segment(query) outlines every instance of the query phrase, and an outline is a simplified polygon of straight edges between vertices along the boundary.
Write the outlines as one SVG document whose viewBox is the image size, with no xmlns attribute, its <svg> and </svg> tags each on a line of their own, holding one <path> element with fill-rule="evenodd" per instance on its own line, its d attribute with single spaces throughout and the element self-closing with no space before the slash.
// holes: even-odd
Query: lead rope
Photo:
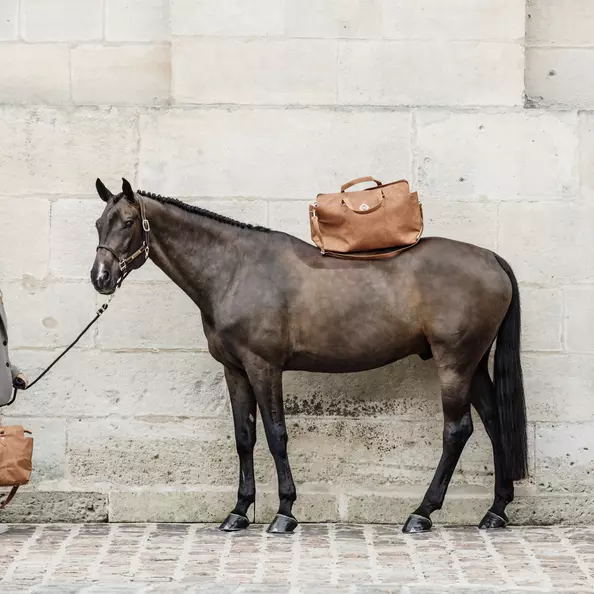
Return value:
<svg viewBox="0 0 594 594">
<path fill-rule="evenodd" d="M 0 407 L 11 405 L 15 401 L 19 390 L 25 391 L 30 389 L 48 373 L 67 353 L 71 350 L 106 311 L 115 294 L 115 291 L 102 306 L 98 310 L 95 316 L 91 321 L 67 348 L 31 383 L 26 388 L 18 388 L 14 387 L 13 395 L 10 401 Z M 129 270 L 118 280 L 117 288 L 120 288 L 124 280 L 129 273 Z"/>
</svg>

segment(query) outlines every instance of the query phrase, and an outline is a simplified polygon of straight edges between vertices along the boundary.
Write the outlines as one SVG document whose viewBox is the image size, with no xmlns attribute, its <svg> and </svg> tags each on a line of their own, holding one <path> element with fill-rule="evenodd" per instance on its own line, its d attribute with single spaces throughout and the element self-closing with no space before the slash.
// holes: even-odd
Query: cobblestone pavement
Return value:
<svg viewBox="0 0 594 594">
<path fill-rule="evenodd" d="M 471 528 L 443 528 L 426 535 L 402 535 L 398 526 L 374 525 L 302 525 L 293 536 L 267 535 L 262 526 L 253 526 L 245 533 L 223 534 L 213 525 L 150 524 L 146 525 L 97 524 L 93 525 L 18 525 L 0 526 L 0 591 L 4 594 L 23 592 L 67 594 L 74 593 L 207 592 L 215 594 L 240 593 L 304 593 L 329 592 L 425 594 L 443 592 L 594 592 L 594 527 L 511 528 L 503 531 L 486 532 Z"/>
</svg>

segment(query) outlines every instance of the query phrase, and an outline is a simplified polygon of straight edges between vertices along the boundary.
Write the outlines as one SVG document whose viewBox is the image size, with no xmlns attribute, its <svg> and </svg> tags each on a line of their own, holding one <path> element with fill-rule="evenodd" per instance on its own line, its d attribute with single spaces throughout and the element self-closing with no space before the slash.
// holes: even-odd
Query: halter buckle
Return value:
<svg viewBox="0 0 594 594">
<path fill-rule="evenodd" d="M 143 230 L 147 233 L 151 232 L 150 231 L 150 224 L 147 218 L 142 220 L 142 224 Z"/>
</svg>

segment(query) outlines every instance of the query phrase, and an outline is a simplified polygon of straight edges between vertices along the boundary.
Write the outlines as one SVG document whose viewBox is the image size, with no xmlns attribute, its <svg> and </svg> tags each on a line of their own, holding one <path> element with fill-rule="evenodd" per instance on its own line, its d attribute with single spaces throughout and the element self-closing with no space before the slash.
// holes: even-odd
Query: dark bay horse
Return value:
<svg viewBox="0 0 594 594">
<path fill-rule="evenodd" d="M 112 294 L 125 275 L 142 265 L 149 256 L 199 307 L 210 354 L 223 365 L 231 400 L 240 470 L 237 504 L 220 527 L 228 532 L 248 527 L 247 511 L 255 499 L 253 451 L 256 440 L 256 412 L 258 407 L 278 475 L 279 511 L 269 527 L 270 532 L 292 532 L 298 523 L 291 513 L 296 493 L 287 454 L 287 434 L 283 407 L 282 374 L 285 369 L 335 373 L 369 370 L 417 353 L 423 359 L 435 358 L 440 382 L 444 418 L 443 451 L 433 479 L 419 507 L 410 515 L 403 528 L 406 533 L 431 529 L 430 513 L 441 508 L 449 483 L 464 446 L 472 433 L 471 405 L 478 411 L 493 445 L 495 477 L 494 501 L 479 527 L 498 528 L 507 525 L 505 507 L 513 500 L 514 482 L 527 476 L 526 416 L 520 359 L 520 302 L 517 282 L 509 265 L 495 253 L 476 246 L 440 238 L 425 238 L 415 247 L 392 259 L 361 262 L 336 259 L 321 255 L 318 249 L 292 236 L 241 223 L 180 201 L 134 190 L 125 179 L 121 193 L 114 195 L 97 179 L 97 191 L 107 205 L 97 224 L 99 244 L 90 279 L 101 294 Z M 497 339 L 493 382 L 488 371 L 489 352 Z"/>
</svg>

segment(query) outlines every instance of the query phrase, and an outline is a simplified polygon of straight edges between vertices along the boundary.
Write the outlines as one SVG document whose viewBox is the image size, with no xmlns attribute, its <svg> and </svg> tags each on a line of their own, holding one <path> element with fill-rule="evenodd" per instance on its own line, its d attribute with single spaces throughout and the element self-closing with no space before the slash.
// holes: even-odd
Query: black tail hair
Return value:
<svg viewBox="0 0 594 594">
<path fill-rule="evenodd" d="M 521 318 L 520 296 L 517 281 L 512 269 L 506 261 L 496 255 L 497 260 L 510 279 L 512 286 L 512 299 L 497 336 L 494 365 L 494 382 L 499 422 L 500 446 L 503 457 L 503 471 L 506 479 L 519 480 L 527 477 L 528 472 L 527 449 L 527 429 L 526 410 L 520 354 Z"/>
</svg>

